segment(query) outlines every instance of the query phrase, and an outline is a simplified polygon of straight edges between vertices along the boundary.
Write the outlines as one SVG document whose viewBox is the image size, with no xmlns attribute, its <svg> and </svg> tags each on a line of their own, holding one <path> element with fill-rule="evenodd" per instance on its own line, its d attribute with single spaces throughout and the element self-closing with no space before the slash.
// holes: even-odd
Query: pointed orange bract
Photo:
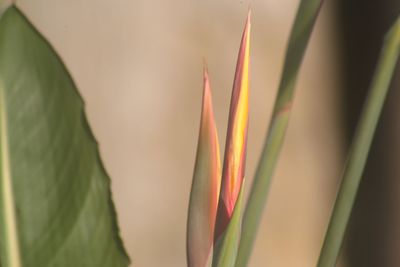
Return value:
<svg viewBox="0 0 400 267">
<path fill-rule="evenodd" d="M 231 220 L 244 178 L 245 161 L 247 140 L 248 118 L 249 78 L 250 20 L 250 11 L 249 13 L 241 42 L 236 69 L 232 93 L 225 150 L 223 172 L 220 178 L 219 149 L 211 98 L 211 93 L 207 70 L 204 70 L 204 88 L 202 113 L 198 147 L 189 208 L 187 242 L 188 267 L 205 267 L 210 261 L 211 247 L 216 243 L 227 228 Z M 218 249 L 214 253 L 218 253 Z"/>
<path fill-rule="evenodd" d="M 187 241 L 187 258 L 189 267 L 205 267 L 209 257 L 213 242 L 214 230 L 217 206 L 219 196 L 221 175 L 220 166 L 219 145 L 212 104 L 211 92 L 207 70 L 205 66 L 204 71 L 204 81 L 203 102 L 201 120 L 193 182 L 191 191 L 188 218 Z"/>
<path fill-rule="evenodd" d="M 248 119 L 249 78 L 249 60 L 250 38 L 250 30 L 251 26 L 250 19 L 250 11 L 249 13 L 241 42 L 236 69 L 233 87 L 230 110 L 223 168 L 221 190 L 218 207 L 215 236 L 215 240 L 221 235 L 226 228 L 231 218 L 244 176 L 247 139 Z"/>
</svg>

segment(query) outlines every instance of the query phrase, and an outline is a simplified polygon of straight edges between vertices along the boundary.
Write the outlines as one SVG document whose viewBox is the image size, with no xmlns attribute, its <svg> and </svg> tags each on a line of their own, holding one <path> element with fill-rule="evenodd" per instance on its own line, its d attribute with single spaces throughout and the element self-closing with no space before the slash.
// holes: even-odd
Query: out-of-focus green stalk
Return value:
<svg viewBox="0 0 400 267">
<path fill-rule="evenodd" d="M 330 267 L 335 266 L 340 250 L 345 232 L 358 189 L 376 127 L 382 108 L 398 58 L 400 49 L 400 16 L 394 25 L 388 33 L 385 39 L 384 43 L 371 86 L 360 120 L 350 151 L 348 160 L 344 171 L 343 178 L 335 204 L 318 263 L 317 267 Z"/>
<path fill-rule="evenodd" d="M 236 267 L 243 267 L 247 265 L 252 249 L 261 216 L 265 205 L 270 183 L 283 142 L 289 119 L 296 80 L 303 57 L 306 48 L 314 25 L 323 0 L 301 0 L 294 23 L 292 28 L 287 50 L 283 71 L 270 125 L 257 170 L 251 189 L 250 195 L 247 203 L 243 219 L 243 226 L 238 254 L 236 263 Z"/>
</svg>

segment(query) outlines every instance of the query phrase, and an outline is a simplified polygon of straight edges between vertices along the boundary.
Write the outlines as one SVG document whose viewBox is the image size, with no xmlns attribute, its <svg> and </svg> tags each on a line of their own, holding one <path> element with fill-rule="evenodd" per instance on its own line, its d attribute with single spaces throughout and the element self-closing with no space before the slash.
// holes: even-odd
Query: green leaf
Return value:
<svg viewBox="0 0 400 267">
<path fill-rule="evenodd" d="M 214 253 L 212 265 L 214 267 L 234 267 L 239 243 L 242 223 L 242 209 L 243 203 L 244 181 L 243 179 L 241 188 L 236 202 L 232 216 L 228 225 L 226 229 L 219 238 L 216 243 L 214 249 Z"/>
<path fill-rule="evenodd" d="M 302 0 L 298 9 L 297 14 L 291 32 L 285 59 L 283 71 L 274 108 L 272 117 L 266 139 L 247 203 L 243 219 L 243 227 L 236 267 L 243 267 L 247 265 L 252 249 L 267 197 L 269 187 L 282 146 L 289 120 L 294 93 L 295 85 L 303 57 L 323 0 Z"/>
<path fill-rule="evenodd" d="M 111 200 L 110 181 L 100 160 L 96 142 L 89 128 L 84 112 L 84 105 L 75 85 L 61 61 L 49 44 L 33 27 L 18 9 L 12 5 L 3 15 L 0 20 L 0 85 L 2 97 L 1 114 L 1 169 L 0 209 L 2 217 L 0 225 L 8 234 L 0 236 L 0 265 L 15 267 L 19 266 L 13 255 L 19 250 L 21 266 L 32 267 L 63 266 L 67 267 L 102 266 L 128 266 L 129 260 L 119 236 L 114 207 Z"/>
<path fill-rule="evenodd" d="M 393 74 L 400 52 L 400 16 L 387 35 L 384 43 L 371 85 L 369 94 L 366 101 L 353 142 L 350 149 L 342 180 L 324 242 L 318 263 L 318 267 L 328 267 L 335 266 L 340 250 L 356 196 L 375 131 Z"/>
<path fill-rule="evenodd" d="M 0 17 L 6 9 L 11 5 L 11 0 L 0 0 Z"/>
</svg>

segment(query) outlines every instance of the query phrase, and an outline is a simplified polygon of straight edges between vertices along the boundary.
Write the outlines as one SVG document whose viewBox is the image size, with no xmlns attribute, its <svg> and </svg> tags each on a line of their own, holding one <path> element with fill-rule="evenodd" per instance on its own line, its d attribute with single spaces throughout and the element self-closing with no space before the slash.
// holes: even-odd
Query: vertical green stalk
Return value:
<svg viewBox="0 0 400 267">
<path fill-rule="evenodd" d="M 0 199 L 1 223 L 0 221 L 2 243 L 1 246 L 2 250 L 0 254 L 0 264 L 7 267 L 21 267 L 20 257 L 18 237 L 16 224 L 15 207 L 12 186 L 12 182 L 9 158 L 8 143 L 7 129 L 6 112 L 6 108 L 3 89 L 0 83 Z"/>
<path fill-rule="evenodd" d="M 390 83 L 398 59 L 400 48 L 400 16 L 394 25 L 388 33 L 385 39 L 384 43 L 371 86 L 352 145 L 350 149 L 349 157 L 345 167 L 342 181 L 325 238 L 318 263 L 317 267 L 330 267 L 335 265 L 339 254 L 345 232 L 358 189 L 373 137 Z"/>
<path fill-rule="evenodd" d="M 243 267 L 247 265 L 252 249 L 263 210 L 265 205 L 270 183 L 282 146 L 290 115 L 296 81 L 301 63 L 314 25 L 323 0 L 302 0 L 299 6 L 297 13 L 291 32 L 285 59 L 283 71 L 273 112 L 272 118 L 255 177 L 252 185 L 250 194 L 244 214 L 243 221 L 243 226 L 237 260 L 236 267 Z"/>
</svg>

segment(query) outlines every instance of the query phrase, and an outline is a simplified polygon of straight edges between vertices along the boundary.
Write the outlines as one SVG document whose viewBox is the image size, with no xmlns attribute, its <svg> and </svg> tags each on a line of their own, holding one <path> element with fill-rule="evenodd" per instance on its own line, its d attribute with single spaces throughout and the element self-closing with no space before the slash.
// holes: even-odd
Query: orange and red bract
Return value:
<svg viewBox="0 0 400 267">
<path fill-rule="evenodd" d="M 237 198 L 241 188 L 244 176 L 248 125 L 248 109 L 249 87 L 249 71 L 250 31 L 251 27 L 250 18 L 250 11 L 246 23 L 241 42 L 237 63 L 232 93 L 225 150 L 224 161 L 221 184 L 221 192 L 219 198 L 216 222 L 215 235 L 215 243 L 228 225 L 234 209 Z"/>
<path fill-rule="evenodd" d="M 195 167 L 190 198 L 187 235 L 187 258 L 189 267 L 204 267 L 209 259 L 213 241 L 216 212 L 219 195 L 221 175 L 219 148 L 218 138 L 215 124 L 210 85 L 207 70 L 205 66 L 204 71 L 204 81 L 203 100 L 200 129 L 197 150 Z"/>
<path fill-rule="evenodd" d="M 223 170 L 221 177 L 219 147 L 217 133 L 212 105 L 211 92 L 207 69 L 204 67 L 204 82 L 203 101 L 200 130 L 197 150 L 195 167 L 190 198 L 187 234 L 187 258 L 189 267 L 205 267 L 210 262 L 211 250 L 216 241 L 226 229 L 232 216 L 238 196 L 242 186 L 244 177 L 247 138 L 248 120 L 249 75 L 250 23 L 250 11 L 242 37 L 238 58 L 232 93 L 225 150 Z"/>
</svg>

